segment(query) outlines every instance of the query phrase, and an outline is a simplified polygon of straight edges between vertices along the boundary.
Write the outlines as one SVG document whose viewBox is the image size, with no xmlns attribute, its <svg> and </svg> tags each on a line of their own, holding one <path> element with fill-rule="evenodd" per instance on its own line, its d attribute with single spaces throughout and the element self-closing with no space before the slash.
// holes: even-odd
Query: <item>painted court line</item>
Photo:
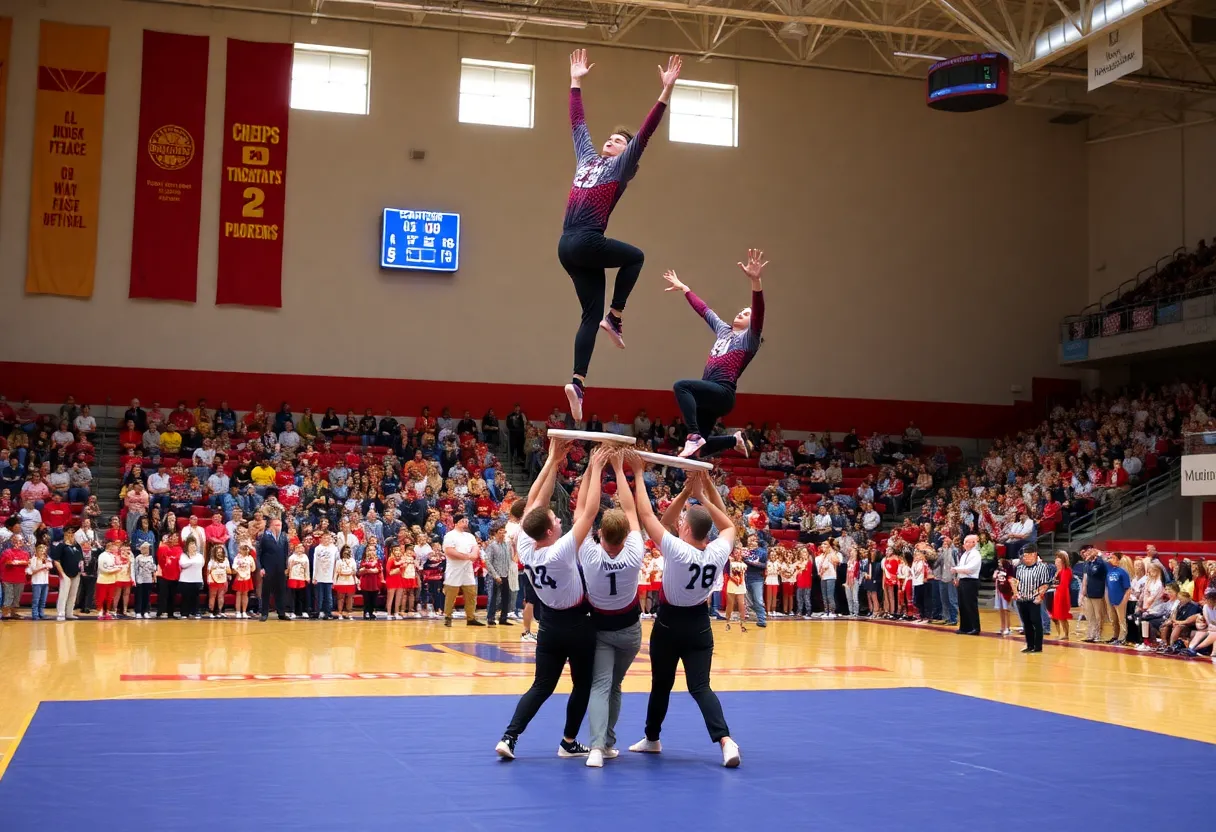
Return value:
<svg viewBox="0 0 1216 832">
<path fill-rule="evenodd" d="M 515 678 L 531 678 L 535 672 L 531 669 L 516 671 L 475 671 L 453 672 L 436 671 L 297 674 L 121 674 L 120 680 L 126 682 L 160 682 L 169 681 L 216 682 L 360 681 L 423 679 Z M 882 672 L 890 672 L 883 668 L 867 666 L 808 666 L 785 668 L 727 668 L 715 670 L 714 676 L 776 676 Z M 650 676 L 649 671 L 629 671 L 628 676 Z"/>
</svg>

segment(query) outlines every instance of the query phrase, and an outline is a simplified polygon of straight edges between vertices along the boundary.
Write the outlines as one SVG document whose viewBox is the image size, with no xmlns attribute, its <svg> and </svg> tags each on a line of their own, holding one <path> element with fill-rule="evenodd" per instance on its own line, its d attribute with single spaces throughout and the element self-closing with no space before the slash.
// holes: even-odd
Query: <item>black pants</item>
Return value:
<svg viewBox="0 0 1216 832">
<path fill-rule="evenodd" d="M 137 615 L 141 615 L 151 612 L 150 598 L 153 586 L 153 583 L 140 583 L 135 585 L 135 611 Z"/>
<path fill-rule="evenodd" d="M 83 612 L 91 612 L 93 608 L 96 580 L 96 576 L 87 576 L 81 575 L 80 584 L 77 597 L 76 609 Z"/>
<path fill-rule="evenodd" d="M 189 617 L 197 614 L 199 606 L 199 597 L 202 586 L 202 583 L 196 583 L 178 582 L 181 593 L 181 613 L 183 617 Z"/>
<path fill-rule="evenodd" d="M 688 426 L 690 434 L 699 434 L 706 442 L 696 456 L 703 458 L 735 447 L 736 441 L 733 435 L 711 437 L 712 430 L 718 419 L 725 417 L 733 408 L 735 401 L 735 392 L 732 388 L 715 382 L 699 380 L 679 380 L 673 389 L 684 420 Z"/>
<path fill-rule="evenodd" d="M 575 341 L 573 374 L 586 377 L 594 348 L 599 324 L 605 313 L 604 298 L 606 286 L 605 268 L 619 268 L 614 285 L 611 308 L 622 311 L 639 276 L 644 262 L 644 253 L 632 245 L 608 238 L 598 231 L 585 230 L 563 233 L 558 246 L 559 261 L 572 279 L 582 310 L 582 317 Z"/>
<path fill-rule="evenodd" d="M 361 593 L 363 601 L 363 614 L 365 618 L 372 618 L 376 609 L 377 603 L 378 591 L 364 590 Z"/>
<path fill-rule="evenodd" d="M 269 614 L 272 598 L 279 618 L 284 619 L 288 610 L 288 597 L 285 571 L 267 571 L 262 580 L 262 590 L 260 596 L 260 605 L 261 615 L 264 619 Z"/>
<path fill-rule="evenodd" d="M 918 617 L 922 619 L 929 619 L 926 603 L 926 591 L 928 586 L 922 583 L 921 585 L 914 585 L 913 590 L 913 603 L 916 608 Z"/>
<path fill-rule="evenodd" d="M 1033 650 L 1042 650 L 1044 634 L 1042 619 L 1042 606 L 1032 601 L 1018 600 L 1017 605 L 1022 620 L 1027 647 Z"/>
<path fill-rule="evenodd" d="M 562 615 L 564 611 L 551 611 L 539 628 L 536 646 L 535 678 L 531 687 L 521 697 L 505 734 L 514 737 L 519 737 L 554 690 L 561 676 L 565 665 L 569 662 L 573 688 L 568 702 L 563 737 L 576 737 L 587 710 L 591 689 L 595 648 L 595 634 L 587 613 Z"/>
<path fill-rule="evenodd" d="M 158 616 L 171 616 L 174 611 L 174 597 L 178 590 L 178 582 L 173 580 L 163 578 L 158 578 L 158 585 L 157 592 L 158 596 L 157 607 Z"/>
<path fill-rule="evenodd" d="M 678 661 L 683 663 L 688 689 L 699 707 L 712 740 L 716 742 L 730 734 L 719 699 L 710 686 L 710 677 L 714 642 L 707 606 L 701 605 L 694 608 L 678 607 L 662 604 L 659 610 L 650 640 L 650 654 L 652 669 L 652 688 L 648 702 L 645 730 L 647 740 L 657 741 L 668 710 L 670 694 L 674 685 Z"/>
<path fill-rule="evenodd" d="M 959 632 L 980 632 L 980 622 L 978 602 L 979 580 L 975 578 L 960 578 L 958 588 Z"/>
<path fill-rule="evenodd" d="M 290 589 L 291 611 L 297 616 L 303 616 L 307 610 L 308 602 L 308 586 L 295 588 Z"/>
</svg>

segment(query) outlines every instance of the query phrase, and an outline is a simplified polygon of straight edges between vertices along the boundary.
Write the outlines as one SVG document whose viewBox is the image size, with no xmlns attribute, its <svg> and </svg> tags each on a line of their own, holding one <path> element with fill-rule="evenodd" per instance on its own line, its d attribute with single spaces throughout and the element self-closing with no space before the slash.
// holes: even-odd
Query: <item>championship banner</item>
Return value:
<svg viewBox="0 0 1216 832">
<path fill-rule="evenodd" d="M 11 42 L 12 26 L 12 18 L 0 17 L 0 173 L 3 169 L 3 161 L 5 118 L 7 106 L 7 89 Z"/>
<path fill-rule="evenodd" d="M 143 57 L 130 284 L 129 297 L 194 302 L 196 297 L 209 42 L 209 37 L 143 31 Z"/>
<path fill-rule="evenodd" d="M 262 43 L 229 39 L 227 45 L 226 100 L 225 104 L 216 303 L 280 307 L 288 125 L 293 46 L 287 43 Z"/>
<path fill-rule="evenodd" d="M 109 28 L 81 26 L 42 21 L 37 84 L 26 292 L 86 298 L 92 296 L 96 258 Z"/>
</svg>

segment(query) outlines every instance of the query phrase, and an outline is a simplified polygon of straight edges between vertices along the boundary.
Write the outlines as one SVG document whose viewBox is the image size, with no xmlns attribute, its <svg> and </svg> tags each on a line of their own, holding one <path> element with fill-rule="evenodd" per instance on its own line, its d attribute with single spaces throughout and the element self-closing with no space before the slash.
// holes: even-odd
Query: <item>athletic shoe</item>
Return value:
<svg viewBox="0 0 1216 832">
<path fill-rule="evenodd" d="M 536 642 L 536 636 L 530 632 L 526 632 L 521 635 L 521 642 Z"/>
<path fill-rule="evenodd" d="M 726 737 L 721 744 L 723 757 L 723 766 L 729 768 L 739 767 L 741 760 L 740 750 L 737 744 L 731 738 Z"/>
<path fill-rule="evenodd" d="M 492 619 L 491 619 L 486 622 L 486 626 L 497 626 L 498 622 Z"/>
<path fill-rule="evenodd" d="M 1139 652 L 1152 652 L 1153 648 L 1147 644 L 1142 643 L 1136 646 L 1136 650 Z"/>
<path fill-rule="evenodd" d="M 496 746 L 495 750 L 499 757 L 506 760 L 515 760 L 515 754 L 516 738 L 505 734 Z"/>
<path fill-rule="evenodd" d="M 287 621 L 288 620 L 295 620 L 296 617 L 294 613 L 289 613 L 286 614 Z"/>
<path fill-rule="evenodd" d="M 637 753 L 661 753 L 662 748 L 660 740 L 652 741 L 644 738 L 629 747 L 629 751 Z"/>
<path fill-rule="evenodd" d="M 604 760 L 604 754 L 602 750 L 598 749 L 592 749 L 587 758 L 585 765 L 588 767 L 594 767 L 598 768 L 603 766 Z"/>
<path fill-rule="evenodd" d="M 700 448 L 706 444 L 705 440 L 698 434 L 692 434 L 687 439 L 683 449 L 679 452 L 678 456 L 682 458 L 686 458 L 695 454 Z"/>
<path fill-rule="evenodd" d="M 466 626 L 475 627 L 482 627 L 487 626 L 485 622 L 475 618 L 471 618 L 466 622 Z"/>
<path fill-rule="evenodd" d="M 599 324 L 601 329 L 605 331 L 616 346 L 621 349 L 625 349 L 625 343 L 623 339 L 623 322 L 619 325 L 613 323 L 610 317 L 606 316 Z"/>
<path fill-rule="evenodd" d="M 606 759 L 614 759 L 619 756 L 619 750 L 614 747 L 603 749 L 603 757 Z"/>
<path fill-rule="evenodd" d="M 745 439 L 741 431 L 737 431 L 734 435 L 736 442 L 736 449 L 740 451 L 746 459 L 750 456 L 751 444 Z"/>
<path fill-rule="evenodd" d="M 570 414 L 574 421 L 581 422 L 583 418 L 583 391 L 572 383 L 565 385 L 564 390 L 570 409 Z"/>
<path fill-rule="evenodd" d="M 65 616 L 57 616 L 55 621 L 66 621 Z"/>
<path fill-rule="evenodd" d="M 558 756 L 561 758 L 569 758 L 587 756 L 590 754 L 590 749 L 583 745 L 576 739 L 568 742 L 564 739 L 559 743 Z"/>
<path fill-rule="evenodd" d="M 444 622 L 444 626 L 450 628 L 452 625 L 452 619 L 450 618 L 446 618 L 445 616 Z"/>
</svg>

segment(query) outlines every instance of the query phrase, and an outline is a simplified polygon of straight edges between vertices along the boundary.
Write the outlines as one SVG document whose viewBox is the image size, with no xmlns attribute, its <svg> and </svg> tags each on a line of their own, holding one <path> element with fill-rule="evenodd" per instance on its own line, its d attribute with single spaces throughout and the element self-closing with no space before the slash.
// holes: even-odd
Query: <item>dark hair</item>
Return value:
<svg viewBox="0 0 1216 832">
<path fill-rule="evenodd" d="M 542 505 L 528 512 L 523 518 L 521 525 L 521 531 L 537 542 L 542 539 L 550 532 L 553 526 L 548 506 Z"/>
<path fill-rule="evenodd" d="M 509 514 L 514 520 L 518 521 L 523 517 L 524 511 L 527 505 L 527 501 L 520 497 L 513 502 L 509 510 Z"/>
<path fill-rule="evenodd" d="M 626 140 L 628 142 L 632 141 L 634 137 L 634 133 L 626 127 L 618 126 L 612 130 L 612 135 L 622 135 Z"/>
<path fill-rule="evenodd" d="M 695 505 L 688 509 L 684 517 L 690 533 L 694 540 L 701 541 L 708 537 L 712 524 L 712 517 L 704 506 Z"/>
<path fill-rule="evenodd" d="M 453 516 L 453 526 L 458 525 L 461 521 L 465 519 L 465 515 L 461 513 L 455 513 Z"/>
</svg>

